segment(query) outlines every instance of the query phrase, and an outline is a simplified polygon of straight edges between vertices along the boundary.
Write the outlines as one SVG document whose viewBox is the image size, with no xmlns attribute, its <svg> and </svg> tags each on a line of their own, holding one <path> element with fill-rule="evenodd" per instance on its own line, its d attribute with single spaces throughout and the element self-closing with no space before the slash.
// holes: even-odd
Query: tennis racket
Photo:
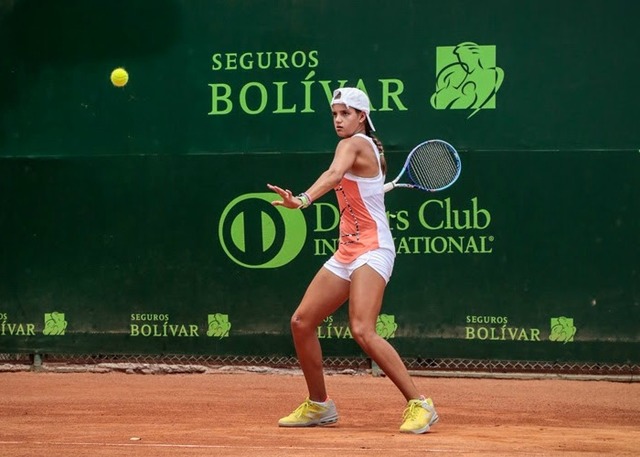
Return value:
<svg viewBox="0 0 640 457">
<path fill-rule="evenodd" d="M 384 191 L 387 192 L 397 187 L 412 188 L 431 192 L 445 189 L 453 184 L 458 178 L 461 172 L 461 161 L 455 148 L 444 140 L 432 139 L 415 146 L 409 154 L 402 170 L 394 180 L 384 185 Z M 405 182 L 399 182 L 402 177 Z"/>
</svg>

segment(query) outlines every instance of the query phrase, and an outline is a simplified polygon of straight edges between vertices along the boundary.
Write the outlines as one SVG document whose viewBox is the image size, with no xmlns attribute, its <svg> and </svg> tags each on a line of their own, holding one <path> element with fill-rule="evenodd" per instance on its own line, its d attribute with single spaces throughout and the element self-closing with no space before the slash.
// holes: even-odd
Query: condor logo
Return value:
<svg viewBox="0 0 640 457">
<path fill-rule="evenodd" d="M 307 226 L 302 212 L 270 205 L 274 198 L 274 193 L 250 193 L 238 197 L 231 201 L 224 210 L 221 216 L 218 228 L 218 235 L 222 248 L 230 259 L 237 264 L 247 268 L 275 268 L 288 264 L 300 253 L 306 239 Z"/>
<path fill-rule="evenodd" d="M 441 46 L 436 49 L 436 89 L 431 98 L 431 104 L 436 110 L 451 109 L 461 109 L 474 110 L 468 115 L 469 119 L 481 109 L 496 109 L 496 95 L 501 86 L 504 79 L 504 70 L 496 65 L 496 46 L 488 45 L 481 46 L 472 42 L 465 42 L 454 46 Z"/>
</svg>

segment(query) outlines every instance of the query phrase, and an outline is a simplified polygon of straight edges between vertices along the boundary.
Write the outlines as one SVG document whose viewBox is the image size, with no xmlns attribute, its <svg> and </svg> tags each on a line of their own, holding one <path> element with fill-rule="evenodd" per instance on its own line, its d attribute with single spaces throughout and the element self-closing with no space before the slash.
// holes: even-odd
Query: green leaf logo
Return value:
<svg viewBox="0 0 640 457">
<path fill-rule="evenodd" d="M 468 118 L 473 117 L 480 109 L 496 109 L 496 95 L 504 80 L 504 71 L 496 65 L 496 46 L 481 46 L 472 42 L 465 42 L 454 46 L 436 47 L 436 87 L 431 99 L 431 104 L 436 110 L 457 109 L 473 110 Z"/>
<path fill-rule="evenodd" d="M 227 314 L 216 313 L 208 315 L 208 325 L 207 336 L 212 337 L 217 337 L 221 339 L 229 336 L 231 325 L 228 318 Z"/>
<path fill-rule="evenodd" d="M 383 338 L 387 339 L 394 338 L 398 325 L 395 321 L 395 316 L 393 315 L 382 314 L 378 316 L 376 327 L 376 333 Z"/>
<path fill-rule="evenodd" d="M 572 318 L 564 317 L 558 317 L 556 318 L 551 318 L 550 322 L 551 330 L 549 338 L 550 341 L 567 343 L 568 342 L 573 342 L 577 330 L 575 326 Z"/>
<path fill-rule="evenodd" d="M 43 334 L 51 336 L 60 336 L 64 335 L 67 327 L 67 322 L 65 319 L 65 314 L 58 312 L 54 312 L 50 313 L 44 313 L 44 326 Z"/>
</svg>

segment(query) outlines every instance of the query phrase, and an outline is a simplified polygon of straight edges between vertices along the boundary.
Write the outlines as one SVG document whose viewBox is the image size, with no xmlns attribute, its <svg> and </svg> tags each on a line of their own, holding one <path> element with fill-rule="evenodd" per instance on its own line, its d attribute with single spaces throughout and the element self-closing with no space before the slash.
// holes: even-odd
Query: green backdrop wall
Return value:
<svg viewBox="0 0 640 457">
<path fill-rule="evenodd" d="M 459 149 L 464 166 L 460 180 L 449 190 L 433 194 L 398 189 L 387 195 L 387 206 L 399 256 L 377 329 L 406 356 L 637 363 L 640 336 L 639 221 L 640 136 L 637 119 L 640 32 L 633 22 L 640 7 L 629 1 L 449 1 L 354 1 L 344 4 L 328 1 L 19 1 L 0 3 L 0 245 L 0 352 L 145 353 L 248 355 L 294 354 L 287 322 L 308 281 L 335 247 L 336 203 L 330 194 L 304 212 L 278 210 L 268 205 L 267 181 L 302 191 L 328 166 L 336 142 L 327 101 L 332 90 L 342 85 L 357 85 L 369 93 L 374 109 L 372 114 L 394 175 L 413 145 L 427 138 L 444 138 Z M 341 309 L 318 329 L 326 355 L 361 355 L 348 330 L 346 312 Z M 125 67 L 131 79 L 123 88 L 113 87 L 108 76 L 115 67 Z"/>
</svg>

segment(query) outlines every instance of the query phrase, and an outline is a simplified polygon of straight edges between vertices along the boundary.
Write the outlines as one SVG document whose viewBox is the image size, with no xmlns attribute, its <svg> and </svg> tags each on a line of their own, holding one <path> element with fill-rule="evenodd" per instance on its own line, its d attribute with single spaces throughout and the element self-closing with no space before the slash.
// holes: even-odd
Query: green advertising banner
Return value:
<svg viewBox="0 0 640 457">
<path fill-rule="evenodd" d="M 289 318 L 313 274 L 335 249 L 338 211 L 332 196 L 325 197 L 304 212 L 272 208 L 266 182 L 288 182 L 297 189 L 314 178 L 316 169 L 292 175 L 290 169 L 305 170 L 310 162 L 322 167 L 332 156 L 323 154 L 202 156 L 10 159 L 2 161 L 2 294 L 0 342 L 5 350 L 213 353 L 217 354 L 290 353 Z M 639 152 L 612 153 L 462 153 L 463 175 L 452 189 L 437 194 L 399 189 L 388 194 L 387 207 L 398 254 L 378 329 L 396 343 L 405 356 L 573 360 L 637 360 L 638 245 L 630 242 L 639 233 L 637 183 Z M 352 355 L 360 352 L 350 338 L 344 309 L 319 328 L 327 354 Z M 400 166 L 403 156 L 391 153 L 389 163 Z"/>
<path fill-rule="evenodd" d="M 354 84 L 370 94 L 374 119 L 393 176 L 414 144 L 430 138 L 443 138 L 458 147 L 464 168 L 456 185 L 436 194 L 397 188 L 385 199 L 398 255 L 376 330 L 406 357 L 626 363 L 640 361 L 640 221 L 640 139 L 636 111 L 640 97 L 634 90 L 640 33 L 634 22 L 639 7 L 626 1 L 551 2 L 387 1 L 377 0 L 345 2 L 160 0 L 94 1 L 0 2 L 0 257 L 0 352 L 257 355 L 293 355 L 289 319 L 311 278 L 336 248 L 338 210 L 332 194 L 302 212 L 272 207 L 267 182 L 302 191 L 329 165 L 336 142 L 328 104 L 334 88 Z M 326 355 L 362 356 L 348 329 L 346 309 L 342 309 L 317 328 Z"/>
<path fill-rule="evenodd" d="M 0 9 L 0 44 L 2 51 L 0 97 L 2 155 L 12 156 L 294 152 L 329 151 L 335 139 L 327 106 L 331 91 L 341 85 L 358 85 L 370 94 L 375 122 L 388 149 L 405 149 L 426 138 L 445 138 L 462 150 L 512 150 L 636 149 L 638 145 L 636 76 L 638 72 L 637 51 L 640 34 L 635 22 L 640 6 L 626 0 L 587 0 L 578 2 L 550 0 L 504 1 L 419 1 L 355 0 L 338 4 L 332 1 L 254 0 L 249 1 L 207 0 L 52 0 L 47 2 L 16 0 Z M 124 67 L 130 77 L 125 87 L 114 87 L 108 78 L 115 67 Z"/>
</svg>

